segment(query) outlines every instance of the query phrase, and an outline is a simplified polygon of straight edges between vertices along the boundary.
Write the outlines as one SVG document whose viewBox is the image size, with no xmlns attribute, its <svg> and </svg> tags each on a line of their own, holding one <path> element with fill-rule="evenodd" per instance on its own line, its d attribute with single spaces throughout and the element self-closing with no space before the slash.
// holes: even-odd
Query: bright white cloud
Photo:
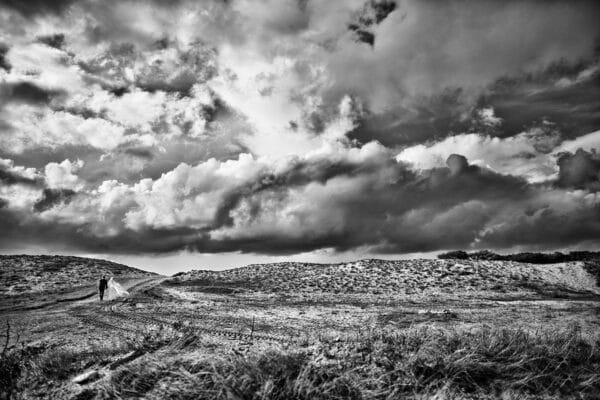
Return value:
<svg viewBox="0 0 600 400">
<path fill-rule="evenodd" d="M 146 136 L 137 134 L 127 135 L 123 126 L 112 123 L 102 118 L 85 118 L 81 116 L 63 111 L 53 111 L 46 108 L 41 110 L 37 107 L 25 104 L 11 104 L 3 109 L 0 114 L 10 121 L 11 128 L 0 132 L 0 144 L 2 148 L 14 153 L 20 153 L 28 149 L 45 148 L 54 149 L 69 145 L 89 146 L 101 149 L 110 150 L 123 143 L 137 141 L 152 142 L 152 139 Z"/>
<path fill-rule="evenodd" d="M 586 135 L 584 135 L 572 140 L 565 141 L 559 146 L 553 152 L 558 152 L 565 151 L 573 153 L 580 149 L 591 151 L 600 152 L 600 130 L 598 131 L 592 132 Z"/>
<path fill-rule="evenodd" d="M 409 147 L 403 150 L 397 155 L 396 160 L 411 164 L 416 169 L 427 169 L 445 167 L 447 158 L 452 154 L 462 154 L 473 163 L 492 169 L 500 173 L 521 176 L 532 182 L 538 182 L 547 180 L 555 176 L 557 169 L 555 158 L 549 154 L 541 153 L 535 148 L 535 141 L 526 133 L 507 138 L 499 138 L 472 133 L 451 136 L 441 141 L 428 145 L 421 144 Z"/>
<path fill-rule="evenodd" d="M 85 183 L 78 178 L 77 173 L 83 166 L 83 161 L 79 160 L 72 162 L 67 159 L 59 163 L 50 163 L 45 166 L 44 170 L 44 174 L 48 187 L 52 188 L 78 190 L 82 189 Z"/>
<path fill-rule="evenodd" d="M 15 165 L 14 161 L 10 159 L 6 159 L 0 158 L 0 169 L 9 173 L 14 174 L 19 177 L 26 178 L 26 179 L 33 180 L 41 178 L 40 174 L 38 172 L 35 168 L 21 166 L 19 165 Z"/>
</svg>

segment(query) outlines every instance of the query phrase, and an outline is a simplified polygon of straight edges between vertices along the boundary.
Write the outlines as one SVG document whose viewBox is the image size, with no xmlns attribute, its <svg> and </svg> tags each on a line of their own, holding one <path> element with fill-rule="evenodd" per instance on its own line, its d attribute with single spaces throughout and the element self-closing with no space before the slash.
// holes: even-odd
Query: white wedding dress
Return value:
<svg viewBox="0 0 600 400">
<path fill-rule="evenodd" d="M 128 296 L 129 294 L 124 288 L 111 277 L 108 282 L 107 285 L 107 298 L 108 300 L 112 300 L 121 297 Z"/>
</svg>

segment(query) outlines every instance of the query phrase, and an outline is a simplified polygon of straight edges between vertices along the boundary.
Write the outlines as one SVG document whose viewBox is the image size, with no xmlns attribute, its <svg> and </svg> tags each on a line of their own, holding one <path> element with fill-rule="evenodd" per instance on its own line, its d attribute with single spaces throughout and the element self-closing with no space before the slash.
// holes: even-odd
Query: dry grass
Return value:
<svg viewBox="0 0 600 400">
<path fill-rule="evenodd" d="M 384 260 L 370 259 L 350 263 L 330 264 L 316 264 L 289 262 L 255 265 L 222 271 L 193 271 L 175 276 L 165 284 L 180 288 L 187 287 L 192 291 L 199 291 L 207 293 L 238 294 L 257 292 L 270 293 L 301 293 L 368 294 L 388 296 L 394 294 L 453 293 L 457 291 L 539 292 L 538 288 L 548 291 L 570 294 L 600 293 L 595 277 L 585 269 L 583 263 L 576 262 L 559 264 L 538 265 L 507 261 L 463 260 Z"/>
<path fill-rule="evenodd" d="M 495 399 L 593 399 L 600 390 L 600 357 L 598 327 L 598 297 L 567 298 L 535 297 L 533 290 L 577 290 L 596 281 L 578 265 L 569 264 L 536 266 L 503 262 L 459 263 L 455 261 L 416 260 L 392 262 L 368 260 L 357 263 L 332 265 L 276 264 L 209 273 L 204 271 L 178 275 L 168 286 L 139 287 L 126 301 L 113 303 L 92 302 L 77 304 L 57 303 L 44 309 L 9 314 L 15 327 L 25 334 L 26 351 L 14 355 L 21 376 L 13 377 L 11 368 L 3 369 L 21 398 L 100 399 L 372 399 Z M 420 294 L 441 285 L 447 291 L 438 296 L 430 294 L 397 296 L 395 290 L 415 290 Z M 493 284 L 500 286 L 478 297 L 459 291 L 470 286 L 480 288 Z M 510 298 L 500 296 L 501 289 L 510 291 Z"/>
<path fill-rule="evenodd" d="M 365 336 L 355 343 L 323 342 L 307 348 L 295 347 L 286 349 L 238 352 L 211 358 L 195 351 L 202 340 L 190 332 L 183 337 L 151 338 L 143 346 L 151 353 L 113 371 L 107 378 L 81 393 L 85 398 L 214 399 L 388 399 L 402 398 L 423 399 L 483 399 L 487 398 L 520 399 L 535 398 L 558 399 L 595 399 L 600 391 L 600 337 L 585 336 L 576 325 L 567 330 L 550 333 L 534 333 L 518 330 L 484 328 L 471 331 L 463 331 L 432 328 L 411 329 Z M 98 355 L 86 353 L 85 357 L 93 359 Z"/>
</svg>

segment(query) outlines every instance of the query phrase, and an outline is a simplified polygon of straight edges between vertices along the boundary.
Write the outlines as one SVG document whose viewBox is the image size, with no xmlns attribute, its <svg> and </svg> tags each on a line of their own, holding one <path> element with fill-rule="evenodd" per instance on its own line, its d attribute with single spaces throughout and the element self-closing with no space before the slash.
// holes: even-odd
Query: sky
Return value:
<svg viewBox="0 0 600 400">
<path fill-rule="evenodd" d="M 598 249 L 600 237 L 600 1 L 523 1 L 229 0 L 225 1 L 93 0 L 0 0 L 0 253 L 65 254 L 101 257 L 164 273 L 195 268 L 218 269 L 258 262 L 293 261 L 332 262 L 366 258 L 428 257 L 447 250 L 541 251 Z"/>
</svg>

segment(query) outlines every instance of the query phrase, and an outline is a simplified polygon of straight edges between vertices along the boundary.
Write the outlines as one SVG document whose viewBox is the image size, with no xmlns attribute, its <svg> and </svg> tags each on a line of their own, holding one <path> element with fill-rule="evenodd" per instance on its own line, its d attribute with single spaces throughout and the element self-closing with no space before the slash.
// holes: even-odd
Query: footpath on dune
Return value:
<svg viewBox="0 0 600 400">
<path fill-rule="evenodd" d="M 68 314 L 89 326 L 94 326 L 105 331 L 111 331 L 126 335 L 147 334 L 150 329 L 167 327 L 172 330 L 182 333 L 189 333 L 191 329 L 196 334 L 202 334 L 228 341 L 283 343 L 288 343 L 296 339 L 286 335 L 268 334 L 255 331 L 254 321 L 247 318 L 231 318 L 215 315 L 200 308 L 182 306 L 181 299 L 160 287 L 162 283 L 170 277 L 162 277 L 143 281 L 130 287 L 128 296 L 110 301 L 97 302 L 95 297 L 78 301 L 72 304 L 67 310 Z"/>
<path fill-rule="evenodd" d="M 11 312 L 19 310 L 24 311 L 30 311 L 47 309 L 59 307 L 67 307 L 73 305 L 78 305 L 93 302 L 98 299 L 98 289 L 88 288 L 84 290 L 78 289 L 71 294 L 67 294 L 63 297 L 59 296 L 48 296 L 48 298 L 44 298 L 43 294 L 39 294 L 37 300 L 23 299 L 23 301 L 1 307 L 0 311 L 5 312 Z M 131 293 L 159 284 L 167 278 L 160 276 L 149 278 L 140 278 L 127 280 L 122 283 L 123 287 Z"/>
<path fill-rule="evenodd" d="M 152 287 L 158 285 L 169 277 L 158 276 L 153 278 L 141 279 L 122 283 L 122 285 L 131 295 L 135 293 Z M 60 302 L 71 302 L 75 305 L 83 304 L 92 302 L 98 299 L 98 293 L 99 292 L 95 291 L 79 298 L 58 300 Z"/>
<path fill-rule="evenodd" d="M 83 301 L 91 301 L 97 293 L 98 280 L 103 276 L 110 276 L 127 288 L 131 288 L 148 281 L 160 280 L 161 276 L 153 273 L 102 259 L 67 256 L 43 255 L 0 255 L 0 279 L 3 283 L 0 287 L 0 313 L 44 309 L 58 305 L 63 306 Z"/>
</svg>

